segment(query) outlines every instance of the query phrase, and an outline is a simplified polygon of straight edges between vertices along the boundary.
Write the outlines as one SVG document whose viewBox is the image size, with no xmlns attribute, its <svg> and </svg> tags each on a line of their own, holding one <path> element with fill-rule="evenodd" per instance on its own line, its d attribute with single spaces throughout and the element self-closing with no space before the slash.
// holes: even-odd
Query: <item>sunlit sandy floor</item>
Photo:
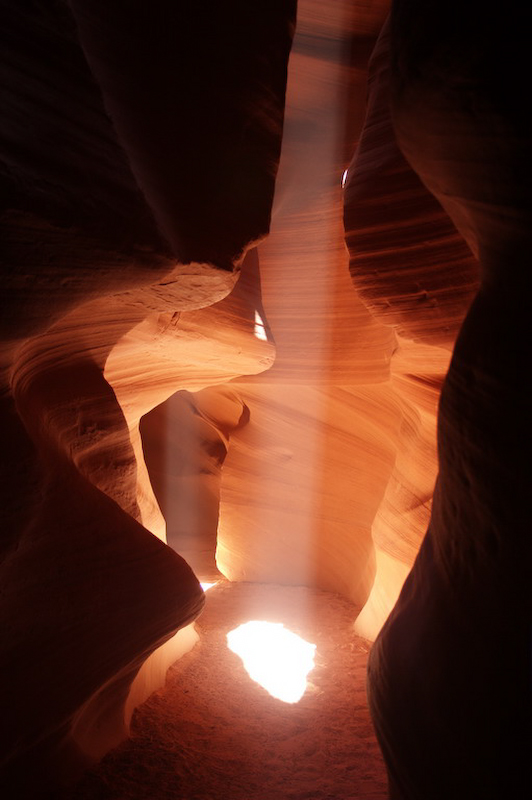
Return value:
<svg viewBox="0 0 532 800">
<path fill-rule="evenodd" d="M 385 772 L 368 713 L 365 691 L 365 673 L 368 644 L 352 634 L 353 606 L 336 595 L 294 587 L 221 583 L 208 591 L 206 608 L 197 625 L 202 641 L 170 670 L 166 686 L 150 698 L 135 714 L 131 739 L 107 757 L 70 795 L 68 800 L 237 800 L 383 800 L 387 797 Z M 259 619 L 281 623 L 316 646 L 315 667 L 308 677 L 309 686 L 299 703 L 290 704 L 274 698 L 250 679 L 239 657 L 227 648 L 226 634 L 242 623 Z"/>
</svg>

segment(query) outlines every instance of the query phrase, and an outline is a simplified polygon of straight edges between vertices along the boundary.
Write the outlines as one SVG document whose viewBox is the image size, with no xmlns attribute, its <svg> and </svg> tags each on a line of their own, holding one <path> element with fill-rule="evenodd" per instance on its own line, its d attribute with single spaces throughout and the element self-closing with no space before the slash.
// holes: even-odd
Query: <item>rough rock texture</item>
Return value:
<svg viewBox="0 0 532 800">
<path fill-rule="evenodd" d="M 200 312 L 229 293 L 253 243 L 267 233 L 281 138 L 287 60 L 294 20 L 292 3 L 263 3 L 252 19 L 238 1 L 210 15 L 163 1 L 145 5 L 43 2 L 2 3 L 2 127 L 0 131 L 2 258 L 2 473 L 1 666 L 0 784 L 9 797 L 41 796 L 99 757 L 124 737 L 132 708 L 160 683 L 167 665 L 198 639 L 190 628 L 172 638 L 199 614 L 205 597 L 189 565 L 163 542 L 164 527 L 140 459 L 139 417 L 189 382 L 199 362 L 202 379 L 191 381 L 195 389 L 247 371 L 258 372 L 271 362 L 271 347 L 254 341 L 252 308 L 246 310 L 245 289 L 226 306 Z M 188 79 L 183 68 L 198 53 L 195 82 Z M 212 109 L 215 97 L 224 114 Z M 179 314 L 193 310 L 180 325 Z M 214 112 L 217 125 L 205 125 Z"/>
</svg>

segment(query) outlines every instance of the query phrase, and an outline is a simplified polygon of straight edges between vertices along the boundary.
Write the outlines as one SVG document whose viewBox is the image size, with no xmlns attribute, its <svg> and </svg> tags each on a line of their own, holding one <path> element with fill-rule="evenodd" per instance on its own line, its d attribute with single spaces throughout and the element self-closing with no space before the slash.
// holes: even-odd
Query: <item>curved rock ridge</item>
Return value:
<svg viewBox="0 0 532 800">
<path fill-rule="evenodd" d="M 391 384 L 401 421 L 395 435 L 395 463 L 384 497 L 372 524 L 372 537 L 375 548 L 376 572 L 370 596 L 356 623 L 357 632 L 373 640 L 394 605 L 402 585 L 413 563 L 428 525 L 437 470 L 436 419 L 439 394 L 450 359 L 449 353 L 478 281 L 478 266 L 468 247 L 441 206 L 423 184 L 403 155 L 396 141 L 390 107 L 390 28 L 386 20 L 369 63 L 367 114 L 358 145 L 349 168 L 345 187 L 344 218 L 346 241 L 350 254 L 350 272 L 358 294 L 375 317 L 395 330 L 396 346 L 390 362 Z"/>
<path fill-rule="evenodd" d="M 403 799 L 528 797 L 532 790 L 529 761 L 532 736 L 530 693 L 531 555 L 527 506 L 530 444 L 530 388 L 524 298 L 530 298 L 530 273 L 523 254 L 529 251 L 532 222 L 526 197 L 530 187 L 530 119 L 523 111 L 521 70 L 526 70 L 529 11 L 515 5 L 504 14 L 473 1 L 465 7 L 440 2 L 429 8 L 420 2 L 396 2 L 392 19 L 392 108 L 399 146 L 427 187 L 444 206 L 479 260 L 481 283 L 458 336 L 441 395 L 438 422 L 439 473 L 429 527 L 413 569 L 390 616 L 375 643 L 369 661 L 369 695 L 374 721 L 390 774 L 391 796 Z"/>
<path fill-rule="evenodd" d="M 24 426 L 13 443 L 13 462 L 24 449 L 32 453 L 19 469 L 37 473 L 25 502 L 32 506 L 30 527 L 23 508 L 19 536 L 12 542 L 2 569 L 5 585 L 9 585 L 9 628 L 17 634 L 4 647 L 8 670 L 21 657 L 28 667 L 19 671 L 25 709 L 11 703 L 18 727 L 7 717 L 6 735 L 21 729 L 18 750 L 5 749 L 9 760 L 6 781 L 14 781 L 26 759 L 42 759 L 54 778 L 103 754 L 125 735 L 124 704 L 132 705 L 130 685 L 146 657 L 200 612 L 204 596 L 189 566 L 169 548 L 153 538 L 151 531 L 165 541 L 164 524 L 151 490 L 143 460 L 138 427 L 141 416 L 180 387 L 198 388 L 225 381 L 244 370 L 259 371 L 272 364 L 273 343 L 255 338 L 253 312 L 257 304 L 257 261 L 252 252 L 244 264 L 244 281 L 236 294 L 202 312 L 168 313 L 164 308 L 173 307 L 174 296 L 159 304 L 161 314 L 150 315 L 152 300 L 149 291 L 143 321 L 133 325 L 140 315 L 141 293 L 132 309 L 129 293 L 92 301 L 67 314 L 47 331 L 19 346 L 10 371 L 10 386 L 18 417 Z M 132 689 L 142 700 L 164 676 L 164 668 L 176 658 L 185 643 L 195 643 L 190 633 L 159 652 L 159 664 L 151 659 L 150 676 Z M 44 685 L 67 670 L 71 678 L 61 682 L 66 696 L 61 704 L 50 695 L 50 706 L 43 707 L 38 697 Z M 50 662 L 35 676 L 31 653 L 47 640 L 51 653 Z M 37 607 L 41 609 L 43 628 L 36 637 L 26 637 Z M 65 635 L 71 644 L 68 658 L 63 654 Z M 83 523 L 75 524 L 76 513 L 83 509 Z M 32 718 L 33 703 L 43 721 Z M 129 563 L 139 564 L 128 578 Z M 63 584 L 66 571 L 76 577 Z M 61 736 L 52 731 L 61 720 Z"/>
<path fill-rule="evenodd" d="M 197 642 L 194 624 L 205 599 L 198 581 L 217 579 L 306 586 L 343 594 L 357 605 L 356 632 L 375 642 L 369 661 L 369 699 L 395 800 L 503 800 L 530 796 L 530 558 L 527 467 L 529 450 L 528 307 L 530 279 L 524 256 L 530 248 L 530 122 L 520 76 L 527 73 L 526 12 L 515 7 L 395 0 L 390 24 L 387 0 L 300 0 L 294 42 L 295 0 L 186 4 L 167 1 L 103 4 L 95 0 L 5 1 L 1 51 L 0 200 L 3 288 L 0 354 L 2 459 L 0 549 L 0 787 L 7 798 L 52 796 L 126 736 L 132 710 L 163 682 L 167 666 Z"/>
<path fill-rule="evenodd" d="M 393 468 L 382 501 L 372 522 L 371 535 L 375 550 L 376 572 L 370 595 L 355 622 L 356 632 L 373 641 L 395 604 L 403 584 L 414 562 L 429 523 L 434 489 L 438 468 L 436 437 L 437 411 L 441 388 L 450 360 L 450 353 L 445 349 L 400 340 L 400 345 L 393 357 L 391 382 L 398 420 L 393 436 L 392 445 L 395 456 Z"/>
<path fill-rule="evenodd" d="M 294 12 L 292 3 L 265 4 L 256 18 L 225 8 L 223 21 L 214 15 L 209 36 L 200 14 L 191 11 L 188 21 L 174 3 L 156 3 L 150 10 L 116 5 L 101 19 L 101 6 L 88 2 L 39 4 L 25 1 L 5 4 L 2 51 L 3 122 L 0 131 L 0 157 L 3 297 L 1 354 L 3 462 L 0 584 L 2 597 L 0 784 L 8 797 L 40 797 L 68 781 L 126 736 L 133 708 L 161 683 L 168 665 L 197 641 L 191 624 L 200 612 L 205 598 L 191 567 L 165 543 L 164 524 L 148 480 L 138 430 L 140 418 L 179 389 L 205 387 L 269 367 L 273 357 L 272 337 L 260 341 L 254 334 L 255 314 L 262 310 L 254 241 L 267 233 L 282 130 L 284 88 Z M 182 69 L 185 43 L 189 53 L 202 46 L 204 77 L 213 76 L 212 85 L 192 85 Z M 207 123 L 209 103 L 217 93 L 226 112 L 218 127 Z M 228 108 L 229 78 L 241 75 L 240 87 Z M 228 47 L 224 30 L 235 41 L 252 41 L 247 49 Z M 245 276 L 242 287 L 224 303 L 240 272 Z M 135 36 L 139 45 L 138 60 L 131 61 Z M 183 45 L 176 57 L 173 34 Z"/>
<path fill-rule="evenodd" d="M 178 314 L 163 313 L 149 317 L 122 337 L 106 360 L 105 375 L 112 385 L 126 419 L 130 439 L 137 455 L 137 496 L 143 521 L 152 531 L 164 539 L 166 525 L 170 545 L 184 554 L 200 578 L 206 580 L 210 573 L 217 574 L 214 564 L 214 546 L 207 560 L 208 545 L 202 546 L 203 535 L 216 537 L 219 471 L 227 450 L 230 431 L 238 425 L 246 409 L 237 392 L 228 388 L 215 389 L 217 385 L 226 383 L 236 376 L 263 372 L 273 364 L 275 347 L 266 324 L 261 325 L 261 339 L 256 334 L 257 318 L 265 320 L 260 293 L 259 263 L 256 249 L 251 249 L 243 262 L 241 280 L 228 298 L 203 310 Z M 184 470 L 188 478 L 180 490 L 174 481 Z M 197 549 L 205 553 L 198 562 L 192 553 Z M 151 483 L 164 513 L 163 519 L 152 491 Z M 214 470 L 210 480 L 202 472 Z M 204 485 L 205 480 L 214 484 L 210 489 Z M 144 461 L 145 453 L 149 470 L 149 478 Z M 202 454 L 205 447 L 206 464 Z"/>
<path fill-rule="evenodd" d="M 470 250 L 437 200 L 426 188 L 401 151 L 396 141 L 390 106 L 390 28 L 387 20 L 380 35 L 369 64 L 367 113 L 362 133 L 349 170 L 345 188 L 344 220 L 347 244 L 350 251 L 350 271 L 357 291 L 367 307 L 385 324 L 393 325 L 398 336 L 421 343 L 452 348 L 459 328 L 472 299 L 478 283 L 478 265 Z"/>
</svg>

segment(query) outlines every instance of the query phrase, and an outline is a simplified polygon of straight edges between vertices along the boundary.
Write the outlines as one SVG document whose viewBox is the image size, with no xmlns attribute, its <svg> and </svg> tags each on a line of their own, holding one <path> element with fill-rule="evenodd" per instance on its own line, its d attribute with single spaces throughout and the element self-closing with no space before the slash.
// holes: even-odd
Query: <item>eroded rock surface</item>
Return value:
<svg viewBox="0 0 532 800">
<path fill-rule="evenodd" d="M 372 54 L 369 66 L 367 112 L 363 130 L 346 180 L 344 216 L 353 282 L 360 296 L 376 318 L 393 327 L 396 335 L 396 347 L 390 363 L 390 380 L 401 421 L 394 440 L 396 459 L 384 498 L 373 521 L 372 534 L 375 547 L 376 573 L 370 596 L 356 623 L 358 632 L 374 640 L 394 604 L 400 589 L 412 565 L 429 522 L 434 485 L 437 473 L 436 420 L 440 389 L 449 364 L 451 349 L 478 282 L 478 265 L 469 248 L 446 213 L 406 160 L 397 143 L 390 109 L 390 27 L 387 19 Z"/>
<path fill-rule="evenodd" d="M 388 765 L 391 796 L 405 800 L 526 797 L 526 737 L 529 692 L 530 554 L 527 532 L 527 461 L 530 448 L 527 315 L 530 281 L 523 257 L 531 245 L 528 202 L 530 130 L 517 75 L 526 73 L 526 47 L 511 44 L 527 22 L 515 10 L 499 19 L 479 3 L 447 6 L 399 0 L 387 25 L 388 2 L 299 0 L 296 37 L 287 74 L 295 11 L 294 0 L 185 5 L 169 1 L 104 5 L 93 0 L 41 3 L 5 1 L 0 159 L 3 290 L 1 355 L 3 470 L 1 562 L 2 779 L 9 796 L 36 796 L 66 782 L 124 738 L 132 710 L 164 679 L 165 667 L 197 641 L 191 624 L 204 604 L 198 578 L 302 585 L 343 594 L 360 608 L 355 631 L 376 642 L 370 658 L 370 698 L 376 729 Z"/>
<path fill-rule="evenodd" d="M 531 743 L 530 694 L 530 547 L 526 506 L 530 436 L 530 383 L 523 297 L 530 298 L 530 274 L 523 257 L 530 247 L 531 219 L 524 199 L 530 185 L 530 122 L 523 114 L 519 75 L 526 62 L 525 13 L 515 7 L 502 16 L 476 2 L 464 7 L 437 3 L 438 13 L 428 15 L 426 4 L 397 2 L 392 22 L 393 110 L 399 145 L 426 185 L 447 210 L 480 262 L 481 285 L 462 326 L 442 392 L 438 420 L 439 475 L 428 532 L 401 596 L 370 655 L 369 689 L 374 719 L 391 775 L 392 796 L 406 799 L 527 797 L 532 790 L 529 763 Z"/>
<path fill-rule="evenodd" d="M 2 511 L 1 782 L 9 797 L 39 796 L 72 777 L 127 735 L 127 714 L 163 680 L 166 666 L 196 640 L 189 627 L 177 641 L 173 637 L 200 613 L 204 595 L 190 566 L 164 542 L 164 527 L 142 461 L 138 425 L 141 416 L 188 382 L 200 366 L 200 387 L 249 371 L 258 372 L 271 362 L 271 347 L 243 347 L 254 317 L 238 293 L 224 310 L 198 311 L 221 300 L 234 286 L 248 250 L 267 233 L 281 139 L 287 62 L 294 22 L 293 3 L 265 3 L 251 12 L 242 4 L 184 9 L 166 1 L 140 6 L 20 2 L 3 4 L 1 161 L 3 261 L 2 335 L 3 445 Z"/>
</svg>

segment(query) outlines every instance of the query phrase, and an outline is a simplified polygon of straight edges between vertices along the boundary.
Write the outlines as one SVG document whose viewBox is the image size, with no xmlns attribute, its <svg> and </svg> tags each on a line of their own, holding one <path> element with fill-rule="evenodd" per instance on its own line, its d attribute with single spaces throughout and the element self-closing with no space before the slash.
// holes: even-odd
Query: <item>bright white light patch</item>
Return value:
<svg viewBox="0 0 532 800">
<path fill-rule="evenodd" d="M 255 320 L 254 333 L 257 338 L 264 341 L 267 341 L 267 337 L 265 329 L 264 323 L 258 311 L 255 311 Z"/>
<path fill-rule="evenodd" d="M 347 180 L 348 174 L 348 169 L 346 169 L 343 173 L 341 181 L 341 185 L 343 189 L 344 188 Z"/>
<path fill-rule="evenodd" d="M 314 657 L 316 646 L 308 642 L 284 627 L 283 623 L 273 623 L 262 621 L 249 621 L 227 634 L 228 647 L 242 659 L 246 670 L 252 679 L 258 683 L 274 697 L 288 703 L 297 703 L 304 694 L 307 685 L 306 676 L 314 667 Z"/>
<path fill-rule="evenodd" d="M 211 583 L 205 582 L 201 582 L 200 584 L 204 592 L 216 585 L 216 582 Z"/>
</svg>

